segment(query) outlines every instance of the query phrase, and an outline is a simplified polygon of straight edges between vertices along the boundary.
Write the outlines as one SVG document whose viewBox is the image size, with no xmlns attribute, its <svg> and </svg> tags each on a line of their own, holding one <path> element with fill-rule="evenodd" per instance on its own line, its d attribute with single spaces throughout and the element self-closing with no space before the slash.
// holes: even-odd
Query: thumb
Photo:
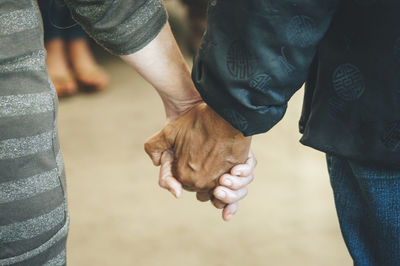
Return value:
<svg viewBox="0 0 400 266">
<path fill-rule="evenodd" d="M 149 155 L 155 166 L 159 166 L 161 163 L 161 157 L 164 151 L 168 150 L 169 149 L 173 146 L 177 132 L 177 131 L 173 125 L 169 124 L 165 127 L 158 133 L 149 139 L 148 139 L 144 145 L 144 148 L 147 154 Z"/>
</svg>

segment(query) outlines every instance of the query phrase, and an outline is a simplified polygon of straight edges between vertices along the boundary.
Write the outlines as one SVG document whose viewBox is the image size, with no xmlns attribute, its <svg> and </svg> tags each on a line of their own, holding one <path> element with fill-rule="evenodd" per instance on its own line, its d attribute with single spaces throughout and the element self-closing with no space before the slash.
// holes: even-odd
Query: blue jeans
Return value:
<svg viewBox="0 0 400 266">
<path fill-rule="evenodd" d="M 392 169 L 385 167 L 373 165 L 362 164 L 336 156 L 327 154 L 327 160 L 331 183 L 334 193 L 335 202 L 341 230 L 348 249 L 354 261 L 354 265 L 367 266 L 396 266 L 400 265 L 400 170 Z"/>
<path fill-rule="evenodd" d="M 87 40 L 88 36 L 81 26 L 74 21 L 69 10 L 65 4 L 63 0 L 38 0 L 39 7 L 42 14 L 44 31 L 44 40 L 47 41 L 58 38 L 67 41 L 78 39 L 86 38 Z"/>
</svg>

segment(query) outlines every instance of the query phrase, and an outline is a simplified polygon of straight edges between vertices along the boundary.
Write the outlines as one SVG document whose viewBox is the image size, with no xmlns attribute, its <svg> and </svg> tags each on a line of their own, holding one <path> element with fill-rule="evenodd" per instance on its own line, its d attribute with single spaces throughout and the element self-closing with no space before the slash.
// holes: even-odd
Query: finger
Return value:
<svg viewBox="0 0 400 266">
<path fill-rule="evenodd" d="M 196 195 L 196 197 L 199 201 L 204 202 L 209 201 L 210 199 L 210 194 L 207 192 L 197 192 Z"/>
<path fill-rule="evenodd" d="M 161 162 L 161 157 L 164 151 L 171 148 L 174 142 L 176 134 L 177 131 L 173 125 L 170 124 L 165 127 L 158 133 L 149 139 L 148 139 L 144 145 L 144 148 L 146 152 L 150 157 L 153 162 L 154 165 L 159 166 Z"/>
<path fill-rule="evenodd" d="M 225 174 L 220 177 L 219 184 L 233 190 L 238 190 L 246 186 L 253 181 L 254 177 L 254 175 L 252 174 L 248 176 L 242 177 L 235 176 L 227 174 Z"/>
<path fill-rule="evenodd" d="M 218 209 L 223 209 L 226 205 L 227 204 L 215 198 L 214 197 L 211 201 L 215 208 L 216 207 Z"/>
<path fill-rule="evenodd" d="M 181 197 L 182 191 L 182 184 L 176 180 L 177 179 L 173 177 L 172 172 L 173 153 L 169 149 L 162 154 L 161 159 L 161 164 L 159 178 L 159 185 L 163 188 L 167 189 L 168 190 L 177 198 Z"/>
<path fill-rule="evenodd" d="M 238 208 L 238 202 L 234 202 L 236 203 L 229 204 L 224 208 L 222 213 L 222 217 L 224 221 L 229 221 L 232 217 L 237 212 Z"/>
<path fill-rule="evenodd" d="M 214 194 L 213 192 L 214 197 L 227 204 L 230 204 L 240 200 L 246 196 L 248 192 L 247 187 L 242 188 L 238 190 L 232 190 L 222 186 L 218 186 L 214 191 Z"/>
<path fill-rule="evenodd" d="M 247 176 L 253 173 L 255 167 L 257 163 L 257 162 L 252 151 L 249 151 L 249 156 L 245 163 L 243 164 L 239 164 L 235 166 L 231 169 L 231 174 L 237 176 Z"/>
</svg>

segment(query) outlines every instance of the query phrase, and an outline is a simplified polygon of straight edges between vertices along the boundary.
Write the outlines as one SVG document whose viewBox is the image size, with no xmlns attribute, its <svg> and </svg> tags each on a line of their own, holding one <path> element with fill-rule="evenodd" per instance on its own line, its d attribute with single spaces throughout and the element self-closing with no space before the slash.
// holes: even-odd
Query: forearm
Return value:
<svg viewBox="0 0 400 266">
<path fill-rule="evenodd" d="M 190 76 L 190 71 L 179 49 L 173 36 L 168 22 L 156 37 L 150 43 L 140 50 L 132 54 L 121 56 L 122 59 L 139 72 L 148 82 L 152 84 L 159 94 L 164 104 L 166 112 L 167 118 L 172 120 L 202 100 L 195 88 Z"/>
<path fill-rule="evenodd" d="M 98 1 L 86 0 L 65 0 L 74 17 L 90 35 L 104 47 L 114 54 L 118 55 L 136 70 L 156 88 L 163 101 L 168 119 L 172 120 L 201 100 L 190 78 L 190 72 L 178 48 L 167 21 L 167 15 L 161 0 L 134 0 L 130 1 L 120 0 L 102 0 Z"/>
</svg>

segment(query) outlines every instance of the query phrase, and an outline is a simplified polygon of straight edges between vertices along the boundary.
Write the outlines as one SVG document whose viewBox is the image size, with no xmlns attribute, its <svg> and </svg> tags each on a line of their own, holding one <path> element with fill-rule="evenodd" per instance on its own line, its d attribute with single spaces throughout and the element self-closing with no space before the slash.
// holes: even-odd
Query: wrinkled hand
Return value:
<svg viewBox="0 0 400 266">
<path fill-rule="evenodd" d="M 160 175 L 160 185 L 170 190 L 176 197 L 180 197 L 182 185 L 185 190 L 207 193 L 210 193 L 218 185 L 219 177 L 230 171 L 233 166 L 244 163 L 247 160 L 248 156 L 251 137 L 244 137 L 241 132 L 234 128 L 207 105 L 204 103 L 200 103 L 183 115 L 170 123 L 160 132 L 154 136 L 145 143 L 145 149 L 156 166 L 162 164 Z"/>
</svg>

